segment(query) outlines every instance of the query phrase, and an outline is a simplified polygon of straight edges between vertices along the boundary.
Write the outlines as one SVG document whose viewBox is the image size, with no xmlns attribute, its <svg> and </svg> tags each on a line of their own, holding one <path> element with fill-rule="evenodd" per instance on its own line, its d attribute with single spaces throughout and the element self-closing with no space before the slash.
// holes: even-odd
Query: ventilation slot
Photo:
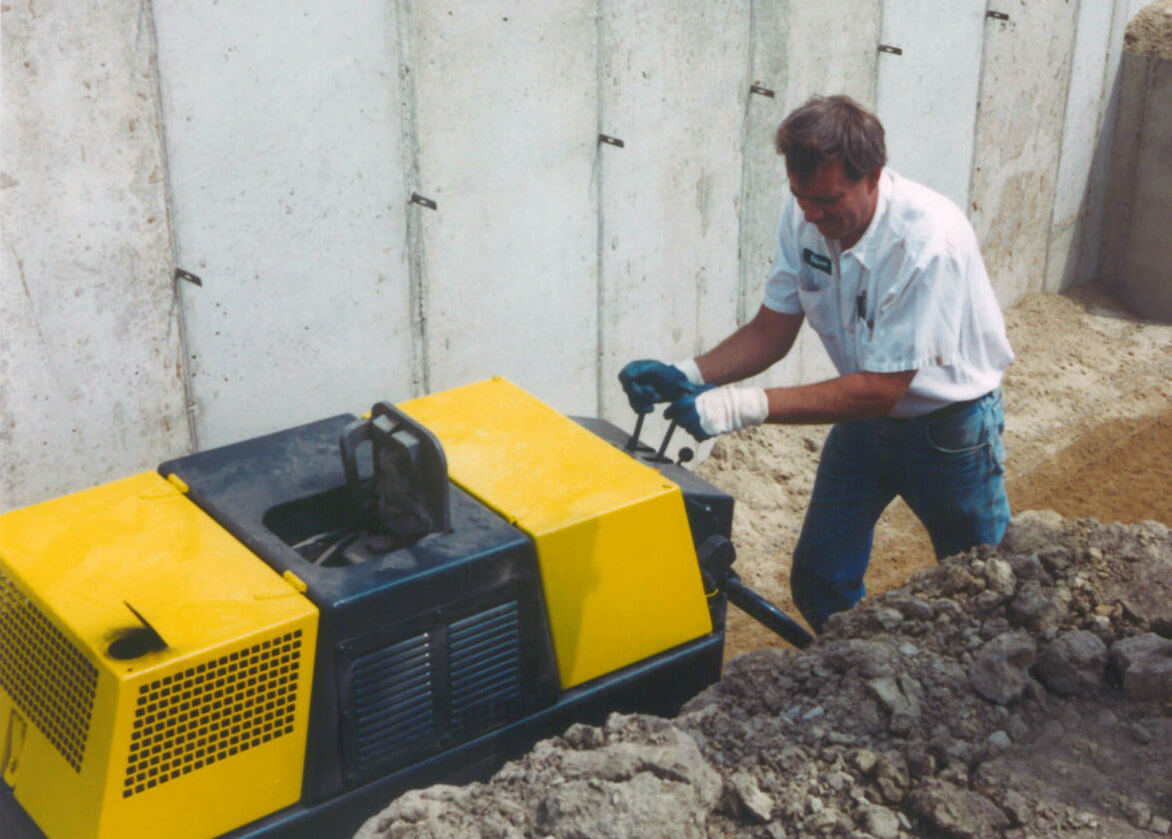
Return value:
<svg viewBox="0 0 1172 839">
<path fill-rule="evenodd" d="M 299 685 L 302 633 L 298 629 L 141 686 L 137 698 L 129 758 L 124 781 L 124 799 L 292 733 Z"/>
<path fill-rule="evenodd" d="M 454 736 L 464 737 L 489 728 L 507 719 L 521 693 L 520 615 L 517 603 L 511 602 L 451 624 L 449 634 L 450 701 L 450 723 Z"/>
<path fill-rule="evenodd" d="M 395 751 L 433 741 L 436 727 L 432 681 L 433 666 L 429 635 L 423 634 L 357 659 L 354 664 L 353 698 L 357 730 L 356 748 L 357 766 L 365 774 L 383 764 Z"/>
<path fill-rule="evenodd" d="M 0 685 L 59 752 L 76 772 L 80 772 L 87 740 L 99 672 L 50 620 L 0 571 Z"/>
</svg>

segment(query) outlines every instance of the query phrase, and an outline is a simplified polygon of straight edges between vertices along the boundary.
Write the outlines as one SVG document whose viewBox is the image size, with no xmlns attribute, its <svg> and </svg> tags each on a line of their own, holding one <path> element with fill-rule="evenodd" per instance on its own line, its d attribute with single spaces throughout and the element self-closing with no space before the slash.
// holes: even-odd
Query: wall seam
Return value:
<svg viewBox="0 0 1172 839">
<path fill-rule="evenodd" d="M 422 207 L 410 201 L 410 196 L 420 190 L 420 161 L 417 98 L 411 66 L 411 40 L 413 21 L 412 0 L 395 0 L 396 36 L 399 54 L 401 154 L 407 193 L 403 196 L 405 217 L 405 237 L 408 277 L 408 305 L 410 325 L 411 396 L 427 395 L 431 390 L 429 338 L 427 327 L 427 299 L 425 277 L 425 255 L 423 237 Z"/>
<path fill-rule="evenodd" d="M 1117 30 L 1116 22 L 1120 13 L 1120 0 L 1114 0 L 1108 28 L 1103 65 L 1100 81 L 1095 131 L 1095 149 L 1088 172 L 1088 182 L 1086 204 L 1086 224 L 1080 246 L 1079 260 L 1081 268 L 1075 283 L 1086 283 L 1101 277 L 1105 238 L 1105 221 L 1106 203 L 1109 193 L 1110 146 L 1114 142 L 1115 114 L 1110 105 L 1112 90 L 1112 60 L 1114 35 Z M 1094 236 L 1094 264 L 1089 267 L 1083 264 L 1083 258 L 1088 247 L 1087 242 L 1090 236 Z M 1104 161 L 1108 171 L 1103 171 L 1100 161 Z M 1101 149 L 1105 143 L 1108 149 Z"/>
<path fill-rule="evenodd" d="M 737 296 L 735 310 L 736 327 L 744 326 L 748 319 L 748 281 L 745 254 L 748 235 L 747 228 L 748 204 L 752 178 L 751 156 L 748 148 L 752 115 L 752 93 L 747 91 L 754 82 L 757 61 L 755 31 L 757 3 L 750 0 L 748 10 L 746 33 L 747 41 L 747 57 L 745 77 L 743 83 L 745 103 L 740 140 L 741 168 L 740 199 L 736 208 L 738 221 L 737 276 Z"/>
<path fill-rule="evenodd" d="M 1064 95 L 1061 126 L 1058 137 L 1057 158 L 1054 174 L 1055 178 L 1054 197 L 1050 205 L 1046 234 L 1046 244 L 1041 273 L 1041 292 L 1047 292 L 1048 279 L 1054 241 L 1055 225 L 1055 213 L 1058 199 L 1066 139 L 1067 117 L 1069 113 L 1071 89 L 1074 80 L 1075 62 L 1077 55 L 1079 27 L 1082 21 L 1083 4 L 1087 0 L 1079 0 L 1074 16 L 1074 23 Z M 1085 191 L 1074 224 L 1075 230 L 1077 230 L 1084 212 L 1086 199 Z M 1059 291 L 1064 284 L 1065 270 L 1059 281 Z"/>
<path fill-rule="evenodd" d="M 604 107 L 605 103 L 603 78 L 604 68 L 604 0 L 595 0 L 595 83 L 596 127 L 595 150 L 592 176 L 594 211 L 596 226 L 596 249 L 595 260 L 596 306 L 595 316 L 596 332 L 596 415 L 601 418 L 604 414 L 604 381 L 607 343 L 606 328 L 606 280 L 604 267 L 605 221 L 603 194 L 603 164 L 602 146 L 599 137 L 606 132 L 604 126 Z"/>
<path fill-rule="evenodd" d="M 162 173 L 164 212 L 170 255 L 171 304 L 178 334 L 179 348 L 178 367 L 183 389 L 184 413 L 188 430 L 190 452 L 200 451 L 198 429 L 195 417 L 197 407 L 189 362 L 189 340 L 182 292 L 176 272 L 179 262 L 179 245 L 174 220 L 174 202 L 163 105 L 163 90 L 158 51 L 158 36 L 152 0 L 143 0 L 139 8 L 139 15 L 145 17 L 150 39 L 149 61 L 154 91 L 155 122 Z"/>
<path fill-rule="evenodd" d="M 982 118 L 982 106 L 986 83 L 987 48 L 989 27 L 987 13 L 989 9 L 988 0 L 985 5 L 985 16 L 981 31 L 981 47 L 978 71 L 978 80 L 976 96 L 976 104 L 973 122 L 973 145 L 970 159 L 968 183 L 966 189 L 966 206 L 962 208 L 971 224 L 974 203 L 975 175 L 980 146 L 979 140 Z"/>
</svg>

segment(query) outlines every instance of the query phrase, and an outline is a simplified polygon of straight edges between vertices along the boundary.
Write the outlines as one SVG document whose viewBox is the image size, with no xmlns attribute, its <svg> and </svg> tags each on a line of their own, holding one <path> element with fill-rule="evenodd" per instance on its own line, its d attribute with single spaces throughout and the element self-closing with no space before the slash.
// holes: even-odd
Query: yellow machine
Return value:
<svg viewBox="0 0 1172 839">
<path fill-rule="evenodd" d="M 0 529 L 0 715 L 5 782 L 13 787 L 20 805 L 53 837 L 214 836 L 298 801 L 301 779 L 286 768 L 302 763 L 306 739 L 318 614 L 310 602 L 158 475 L 143 474 L 4 515 Z M 247 786 L 248 795 L 228 793 Z"/>
<path fill-rule="evenodd" d="M 162 464 L 161 469 L 0 515 L 0 833 L 8 839 L 184 839 L 347 836 L 399 792 L 416 785 L 481 777 L 501 762 L 576 720 L 599 721 L 613 709 L 672 714 L 685 699 L 720 676 L 725 590 L 736 586 L 729 535 L 733 500 L 673 464 L 659 462 L 607 423 L 566 418 L 505 380 L 493 379 L 394 406 L 380 402 L 366 419 L 343 415 Z"/>
</svg>

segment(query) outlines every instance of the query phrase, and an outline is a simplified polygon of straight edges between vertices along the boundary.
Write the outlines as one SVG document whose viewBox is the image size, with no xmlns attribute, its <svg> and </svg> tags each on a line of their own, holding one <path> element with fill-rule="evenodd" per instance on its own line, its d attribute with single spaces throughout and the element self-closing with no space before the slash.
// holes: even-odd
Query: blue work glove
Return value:
<svg viewBox="0 0 1172 839">
<path fill-rule="evenodd" d="M 760 425 L 767 419 L 769 411 L 768 398 L 763 388 L 715 387 L 708 385 L 697 386 L 674 401 L 665 412 L 665 417 L 676 422 L 698 441 L 754 425 Z"/>
<path fill-rule="evenodd" d="M 694 387 L 685 372 L 675 365 L 653 360 L 637 360 L 627 364 L 619 373 L 619 380 L 627 396 L 632 409 L 637 413 L 644 414 L 652 411 L 656 403 L 675 401 Z"/>
</svg>

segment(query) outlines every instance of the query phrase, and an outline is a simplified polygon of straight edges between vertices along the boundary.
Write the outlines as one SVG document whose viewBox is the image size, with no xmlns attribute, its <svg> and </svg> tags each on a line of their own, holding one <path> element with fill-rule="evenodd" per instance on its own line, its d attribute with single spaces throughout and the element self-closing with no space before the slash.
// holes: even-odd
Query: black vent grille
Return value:
<svg viewBox="0 0 1172 839">
<path fill-rule="evenodd" d="M 298 629 L 221 656 L 178 673 L 143 685 L 139 689 L 122 795 L 125 799 L 293 732 L 300 676 L 302 632 Z"/>
<path fill-rule="evenodd" d="M 18 590 L 13 581 L 0 570 L 0 685 L 59 752 L 76 772 L 80 771 L 85 752 L 99 671 L 32 602 Z"/>
<path fill-rule="evenodd" d="M 519 607 L 515 601 L 453 623 L 449 628 L 450 722 L 454 735 L 465 736 L 483 730 L 505 720 L 515 701 L 520 698 L 522 677 L 520 640 L 521 636 Z"/>
<path fill-rule="evenodd" d="M 435 737 L 436 725 L 433 691 L 433 676 L 434 666 L 429 633 L 424 633 L 357 659 L 354 663 L 353 703 L 357 725 L 355 757 L 359 771 L 368 772 L 380 765 L 388 755 L 420 742 L 429 742 Z"/>
</svg>

